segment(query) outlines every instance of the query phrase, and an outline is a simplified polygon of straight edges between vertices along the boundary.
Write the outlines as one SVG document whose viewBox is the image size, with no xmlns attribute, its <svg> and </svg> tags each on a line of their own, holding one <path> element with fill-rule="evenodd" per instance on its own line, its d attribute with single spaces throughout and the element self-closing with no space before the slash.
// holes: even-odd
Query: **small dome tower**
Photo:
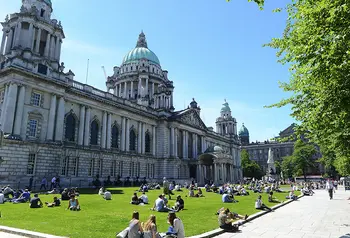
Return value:
<svg viewBox="0 0 350 238">
<path fill-rule="evenodd" d="M 242 125 L 242 126 L 239 131 L 239 138 L 242 145 L 248 145 L 250 141 L 249 138 L 249 133 L 248 129 L 244 126 L 244 122 Z"/>
<path fill-rule="evenodd" d="M 237 135 L 237 131 L 236 126 L 237 123 L 235 118 L 233 118 L 231 114 L 231 110 L 228 103 L 227 104 L 226 98 L 222 108 L 221 109 L 221 115 L 216 121 L 216 132 L 222 135 Z"/>
</svg>

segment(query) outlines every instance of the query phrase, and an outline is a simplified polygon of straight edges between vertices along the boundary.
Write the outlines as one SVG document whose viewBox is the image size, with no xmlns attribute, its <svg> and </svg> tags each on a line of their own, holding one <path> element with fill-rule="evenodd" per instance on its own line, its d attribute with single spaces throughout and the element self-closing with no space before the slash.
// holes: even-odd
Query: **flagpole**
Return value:
<svg viewBox="0 0 350 238">
<path fill-rule="evenodd" d="M 86 85 L 88 81 L 89 69 L 89 58 L 87 61 L 87 65 L 86 78 Z"/>
</svg>

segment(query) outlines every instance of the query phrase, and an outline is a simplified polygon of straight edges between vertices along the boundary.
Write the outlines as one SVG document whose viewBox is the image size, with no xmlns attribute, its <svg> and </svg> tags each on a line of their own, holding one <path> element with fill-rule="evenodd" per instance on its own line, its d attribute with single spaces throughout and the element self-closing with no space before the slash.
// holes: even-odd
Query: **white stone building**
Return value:
<svg viewBox="0 0 350 238">
<path fill-rule="evenodd" d="M 217 132 L 204 124 L 200 117 L 200 109 L 194 99 L 186 110 L 176 111 L 173 105 L 174 83 L 168 79 L 168 72 L 162 69 L 158 57 L 148 48 L 144 33 L 140 34 L 136 47 L 125 56 L 120 67 L 114 67 L 114 74 L 106 79 L 107 92 L 73 80 L 75 74 L 70 70 L 66 73 L 64 65 L 60 60 L 61 46 L 65 37 L 61 22 L 51 19 L 52 5 L 51 0 L 24 0 L 19 13 L 10 14 L 2 23 L 3 31 L 0 53 L 1 130 L 6 134 L 0 148 L 0 183 L 19 184 L 27 184 L 30 177 L 38 182 L 44 177 L 60 176 L 62 183 L 72 185 L 87 186 L 97 174 L 104 180 L 110 175 L 112 180 L 118 177 L 145 178 L 149 181 L 159 181 L 164 177 L 179 181 L 195 179 L 202 185 L 206 179 L 218 183 L 241 180 L 239 141 L 237 135 L 236 122 L 226 101 L 217 122 Z"/>
</svg>

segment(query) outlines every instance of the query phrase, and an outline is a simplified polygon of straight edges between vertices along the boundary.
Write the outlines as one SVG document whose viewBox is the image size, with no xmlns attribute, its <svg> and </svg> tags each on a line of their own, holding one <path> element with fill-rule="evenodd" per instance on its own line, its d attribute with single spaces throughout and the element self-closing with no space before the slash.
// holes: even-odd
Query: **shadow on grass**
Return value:
<svg viewBox="0 0 350 238">
<path fill-rule="evenodd" d="M 99 189 L 87 188 L 81 188 L 80 190 L 79 188 L 79 193 L 82 194 L 95 194 L 97 195 L 99 191 Z M 113 194 L 124 194 L 124 191 L 120 189 L 106 189 Z"/>
</svg>

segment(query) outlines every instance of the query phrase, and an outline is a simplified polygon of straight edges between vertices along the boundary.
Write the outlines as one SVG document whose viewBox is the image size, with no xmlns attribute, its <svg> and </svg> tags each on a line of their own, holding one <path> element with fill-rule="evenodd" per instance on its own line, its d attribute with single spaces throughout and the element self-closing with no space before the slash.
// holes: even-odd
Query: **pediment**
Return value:
<svg viewBox="0 0 350 238">
<path fill-rule="evenodd" d="M 196 128 L 206 130 L 207 128 L 205 124 L 201 119 L 197 112 L 194 110 L 189 110 L 189 111 L 182 114 L 178 116 L 177 120 L 178 120 L 182 123 L 189 125 Z"/>
</svg>

